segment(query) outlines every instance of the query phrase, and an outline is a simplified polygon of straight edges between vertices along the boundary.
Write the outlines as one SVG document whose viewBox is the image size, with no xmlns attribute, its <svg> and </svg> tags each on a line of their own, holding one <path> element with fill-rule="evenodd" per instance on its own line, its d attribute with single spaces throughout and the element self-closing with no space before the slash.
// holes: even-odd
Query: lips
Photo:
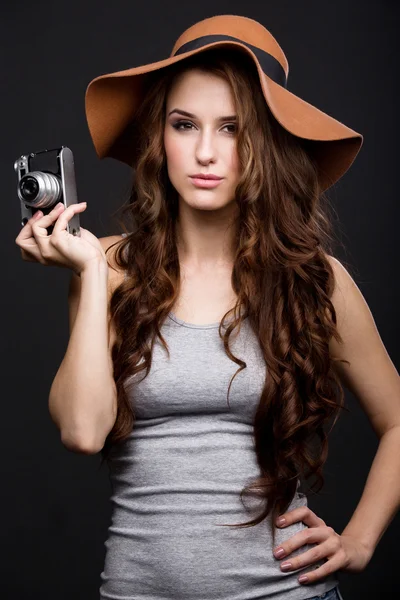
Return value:
<svg viewBox="0 0 400 600">
<path fill-rule="evenodd" d="M 221 184 L 223 179 L 218 177 L 214 178 L 197 177 L 191 176 L 190 178 L 193 185 L 197 187 L 198 188 L 203 188 L 210 189 L 215 188 Z"/>
<path fill-rule="evenodd" d="M 223 178 L 212 174 L 206 174 L 208 175 L 202 174 L 196 174 L 192 176 L 189 177 L 197 179 L 214 180 L 219 180 Z"/>
</svg>

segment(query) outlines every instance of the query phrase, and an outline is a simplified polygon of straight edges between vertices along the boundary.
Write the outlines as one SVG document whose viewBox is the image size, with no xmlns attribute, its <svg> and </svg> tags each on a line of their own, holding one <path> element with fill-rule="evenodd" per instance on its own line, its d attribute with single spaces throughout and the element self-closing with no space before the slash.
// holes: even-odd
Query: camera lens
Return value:
<svg viewBox="0 0 400 600">
<path fill-rule="evenodd" d="M 17 189 L 17 193 L 21 201 L 38 208 L 47 208 L 57 203 L 62 198 L 62 183 L 58 175 L 44 171 L 32 171 L 23 176 L 19 181 Z"/>
<path fill-rule="evenodd" d="M 37 195 L 39 191 L 39 185 L 36 179 L 32 176 L 24 177 L 20 184 L 20 189 L 22 197 L 27 201 L 32 201 Z"/>
</svg>

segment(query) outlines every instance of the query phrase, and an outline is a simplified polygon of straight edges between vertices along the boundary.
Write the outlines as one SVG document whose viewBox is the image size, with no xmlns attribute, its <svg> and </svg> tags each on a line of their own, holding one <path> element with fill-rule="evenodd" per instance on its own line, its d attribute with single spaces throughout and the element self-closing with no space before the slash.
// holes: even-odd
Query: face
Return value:
<svg viewBox="0 0 400 600">
<path fill-rule="evenodd" d="M 234 208 L 234 192 L 239 179 L 239 168 L 236 144 L 237 128 L 234 118 L 236 114 L 233 98 L 229 84 L 221 77 L 194 69 L 181 74 L 174 82 L 169 92 L 166 104 L 166 119 L 164 138 L 168 174 L 172 184 L 179 194 L 179 203 L 183 202 L 194 209 L 209 210 L 225 209 L 229 204 Z M 208 186 L 217 182 L 211 181 L 202 185 L 192 177 L 198 173 L 215 175 L 221 178 L 217 185 Z"/>
</svg>

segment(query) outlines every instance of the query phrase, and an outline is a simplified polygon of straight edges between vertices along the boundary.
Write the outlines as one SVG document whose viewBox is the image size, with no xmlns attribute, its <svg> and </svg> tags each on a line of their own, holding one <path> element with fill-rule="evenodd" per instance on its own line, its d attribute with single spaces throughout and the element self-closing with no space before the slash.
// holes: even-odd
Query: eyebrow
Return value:
<svg viewBox="0 0 400 600">
<path fill-rule="evenodd" d="M 182 110 L 178 108 L 175 108 L 169 112 L 168 116 L 169 116 L 173 113 L 177 113 L 190 118 L 196 119 L 198 117 L 192 113 Z M 222 121 L 232 120 L 233 121 L 237 119 L 236 115 L 232 115 L 228 116 L 222 116 L 217 118 L 216 120 L 221 122 Z"/>
</svg>

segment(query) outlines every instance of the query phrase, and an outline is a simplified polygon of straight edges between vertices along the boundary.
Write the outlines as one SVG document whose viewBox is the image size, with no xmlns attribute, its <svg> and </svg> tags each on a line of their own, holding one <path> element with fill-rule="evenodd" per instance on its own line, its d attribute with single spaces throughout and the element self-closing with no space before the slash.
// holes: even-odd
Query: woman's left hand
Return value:
<svg viewBox="0 0 400 600">
<path fill-rule="evenodd" d="M 281 568 L 285 573 L 296 570 L 321 561 L 325 559 L 325 563 L 318 568 L 302 574 L 299 578 L 299 583 L 314 583 L 339 570 L 343 570 L 356 573 L 364 570 L 372 556 L 372 552 L 362 543 L 352 536 L 345 534 L 339 535 L 307 506 L 302 506 L 279 516 L 286 518 L 286 524 L 279 526 L 281 529 L 300 521 L 309 527 L 291 537 L 274 550 L 274 557 L 282 561 Z M 292 558 L 287 555 L 306 544 L 314 544 L 318 545 Z M 276 552 L 282 547 L 284 552 L 283 556 L 276 556 Z M 289 568 L 283 568 L 286 562 L 292 563 Z M 303 579 L 306 575 L 307 581 Z"/>
</svg>

